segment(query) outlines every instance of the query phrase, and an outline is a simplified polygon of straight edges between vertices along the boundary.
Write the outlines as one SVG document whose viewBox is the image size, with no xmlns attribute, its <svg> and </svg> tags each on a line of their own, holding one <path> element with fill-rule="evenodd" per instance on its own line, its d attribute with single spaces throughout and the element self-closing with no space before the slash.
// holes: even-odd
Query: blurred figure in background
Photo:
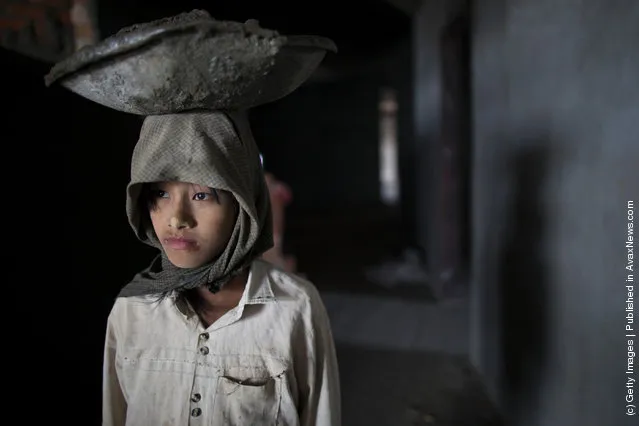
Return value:
<svg viewBox="0 0 639 426">
<path fill-rule="evenodd" d="M 279 180 L 271 173 L 265 171 L 265 178 L 270 195 L 270 199 L 273 219 L 273 247 L 263 254 L 263 259 L 288 272 L 292 273 L 296 273 L 296 261 L 295 256 L 285 255 L 283 251 L 283 243 L 285 224 L 285 211 L 286 207 L 292 200 L 292 192 L 289 186 Z"/>
</svg>

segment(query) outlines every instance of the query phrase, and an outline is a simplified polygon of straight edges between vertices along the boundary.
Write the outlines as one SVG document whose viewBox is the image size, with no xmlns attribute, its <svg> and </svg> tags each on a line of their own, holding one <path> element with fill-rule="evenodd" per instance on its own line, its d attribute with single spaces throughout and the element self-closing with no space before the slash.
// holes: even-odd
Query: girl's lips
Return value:
<svg viewBox="0 0 639 426">
<path fill-rule="evenodd" d="M 164 240 L 166 246 L 170 247 L 171 249 L 178 250 L 194 250 L 197 246 L 196 241 L 184 238 L 168 238 Z"/>
</svg>

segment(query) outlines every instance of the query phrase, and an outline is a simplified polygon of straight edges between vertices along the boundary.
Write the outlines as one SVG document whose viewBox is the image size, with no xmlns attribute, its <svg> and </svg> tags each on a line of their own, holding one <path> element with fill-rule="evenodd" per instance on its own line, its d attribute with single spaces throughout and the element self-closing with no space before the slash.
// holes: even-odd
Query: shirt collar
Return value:
<svg viewBox="0 0 639 426">
<path fill-rule="evenodd" d="M 247 304 L 260 304 L 275 301 L 276 299 L 272 289 L 270 277 L 267 272 L 268 264 L 260 260 L 256 260 L 251 265 L 247 282 L 244 292 L 238 306 L 241 306 Z"/>
<path fill-rule="evenodd" d="M 238 319 L 242 315 L 245 305 L 261 304 L 276 301 L 276 298 L 272 289 L 271 283 L 271 279 L 268 273 L 268 264 L 260 260 L 256 260 L 251 264 L 247 281 L 244 291 L 236 309 Z M 196 314 L 194 312 L 186 300 L 177 298 L 175 292 L 171 295 L 173 300 L 180 313 L 187 319 Z"/>
</svg>

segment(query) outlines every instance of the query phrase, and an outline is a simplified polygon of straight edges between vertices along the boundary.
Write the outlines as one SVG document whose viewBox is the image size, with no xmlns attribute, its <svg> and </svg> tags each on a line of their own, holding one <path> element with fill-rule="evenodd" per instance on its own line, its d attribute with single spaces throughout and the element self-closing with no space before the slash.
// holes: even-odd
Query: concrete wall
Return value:
<svg viewBox="0 0 639 426">
<path fill-rule="evenodd" d="M 489 386 L 515 425 L 630 425 L 630 417 L 625 416 L 627 345 L 625 334 L 626 269 L 627 200 L 639 198 L 639 128 L 639 2 L 632 0 L 477 0 L 474 5 L 473 76 L 474 94 L 473 233 L 473 361 L 485 375 Z"/>
</svg>

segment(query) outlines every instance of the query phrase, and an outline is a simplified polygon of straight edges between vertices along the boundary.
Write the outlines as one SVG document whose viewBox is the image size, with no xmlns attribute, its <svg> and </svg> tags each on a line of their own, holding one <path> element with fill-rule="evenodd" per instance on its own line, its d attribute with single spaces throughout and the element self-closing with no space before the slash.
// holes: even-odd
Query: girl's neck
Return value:
<svg viewBox="0 0 639 426">
<path fill-rule="evenodd" d="M 210 326 L 214 322 L 226 313 L 237 306 L 243 294 L 248 278 L 249 272 L 246 270 L 232 279 L 226 284 L 216 293 L 210 292 L 207 287 L 203 286 L 197 288 L 186 292 L 185 296 L 206 327 Z"/>
</svg>

